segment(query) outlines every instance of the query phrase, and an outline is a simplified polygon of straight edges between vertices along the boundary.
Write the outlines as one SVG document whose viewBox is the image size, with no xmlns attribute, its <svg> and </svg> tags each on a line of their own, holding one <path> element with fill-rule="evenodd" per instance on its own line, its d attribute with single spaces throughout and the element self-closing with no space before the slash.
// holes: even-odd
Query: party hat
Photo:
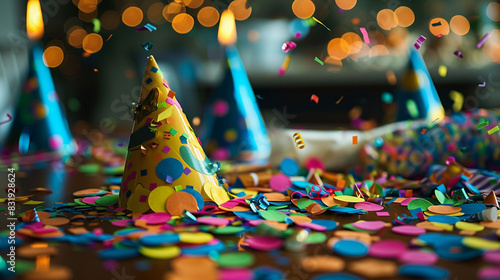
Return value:
<svg viewBox="0 0 500 280">
<path fill-rule="evenodd" d="M 500 208 L 500 206 L 497 199 L 495 192 L 495 191 L 492 190 L 484 199 L 483 202 L 483 204 L 490 206 L 494 206 L 498 208 Z"/>
<path fill-rule="evenodd" d="M 149 55 L 145 72 L 139 101 L 135 108 L 135 121 L 133 131 L 129 140 L 128 152 L 120 194 L 120 206 L 136 213 L 143 213 L 151 210 L 155 212 L 168 212 L 174 215 L 181 215 L 184 211 L 195 212 L 203 208 L 203 199 L 210 199 L 219 204 L 226 202 L 229 198 L 224 187 L 220 184 L 215 172 L 219 170 L 219 163 L 212 162 L 208 159 L 183 111 L 181 106 L 175 97 L 175 92 L 170 89 L 153 57 Z"/>
<path fill-rule="evenodd" d="M 68 124 L 60 105 L 57 93 L 56 93 L 50 71 L 44 63 L 42 48 L 38 45 L 34 45 L 32 54 L 30 58 L 31 63 L 27 80 L 25 84 L 15 112 L 10 134 L 5 148 L 10 148 L 10 146 L 17 146 L 20 154 L 44 151 L 56 151 L 64 155 L 73 154 L 76 150 L 76 145 L 71 134 Z"/>
<path fill-rule="evenodd" d="M 444 110 L 433 82 L 428 71 L 424 61 L 419 51 L 411 47 L 410 50 L 408 66 L 403 76 L 398 90 L 396 96 L 398 107 L 398 120 L 403 120 L 420 118 L 428 121 L 432 121 L 438 118 L 443 120 L 444 114 Z"/>
</svg>

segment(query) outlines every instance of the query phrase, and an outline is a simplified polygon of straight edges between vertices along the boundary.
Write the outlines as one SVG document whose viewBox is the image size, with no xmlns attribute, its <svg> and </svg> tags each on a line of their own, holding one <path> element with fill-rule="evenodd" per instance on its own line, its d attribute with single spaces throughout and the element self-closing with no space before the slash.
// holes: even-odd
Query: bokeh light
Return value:
<svg viewBox="0 0 500 280">
<path fill-rule="evenodd" d="M 259 31 L 255 29 L 253 29 L 248 32 L 247 37 L 249 41 L 254 42 L 258 41 L 260 37 Z"/>
<path fill-rule="evenodd" d="M 327 68 L 328 71 L 337 72 L 341 70 L 343 65 L 342 61 L 329 56 L 329 57 L 326 58 L 324 62 L 328 67 Z"/>
<path fill-rule="evenodd" d="M 103 41 L 102 37 L 98 34 L 94 33 L 89 33 L 84 39 L 82 44 L 83 48 L 86 52 L 91 54 L 97 52 L 101 49 L 103 45 Z"/>
<path fill-rule="evenodd" d="M 253 7 L 249 6 L 247 2 L 247 0 L 235 0 L 229 4 L 229 5 L 228 9 L 232 11 L 234 15 L 234 19 L 239 20 L 246 20 L 252 13 L 252 8 Z M 248 6 L 248 8 L 247 9 L 247 4 Z"/>
<path fill-rule="evenodd" d="M 177 15 L 176 15 L 172 21 L 172 28 L 177 32 L 181 34 L 184 34 L 190 32 L 194 25 L 194 20 L 192 16 L 186 13 L 181 13 Z"/>
<path fill-rule="evenodd" d="M 97 8 L 98 1 L 96 0 L 80 0 L 78 3 L 78 9 L 84 13 L 90 13 L 94 12 Z"/>
<path fill-rule="evenodd" d="M 108 30 L 112 30 L 117 29 L 120 23 L 120 16 L 118 12 L 113 10 L 108 10 L 102 14 L 100 19 L 101 23 L 101 27 Z"/>
<path fill-rule="evenodd" d="M 186 8 L 181 4 L 176 2 L 172 2 L 167 5 L 164 8 L 162 12 L 163 17 L 169 22 L 172 22 L 175 16 L 179 14 L 180 13 L 184 13 L 186 12 Z"/>
<path fill-rule="evenodd" d="M 197 19 L 200 23 L 202 25 L 206 27 L 211 27 L 215 25 L 219 20 L 219 12 L 214 7 L 210 6 L 206 6 L 201 9 L 200 10 L 197 15 Z"/>
<path fill-rule="evenodd" d="M 396 15 L 392 10 L 388 9 L 382 9 L 377 15 L 377 22 L 380 27 L 385 30 L 389 30 L 397 26 L 398 24 L 398 19 Z"/>
<path fill-rule="evenodd" d="M 372 47 L 371 47 L 369 51 L 369 57 L 386 56 L 390 54 L 389 51 L 385 45 L 376 45 Z"/>
<path fill-rule="evenodd" d="M 450 27 L 453 32 L 458 35 L 464 35 L 468 33 L 470 29 L 470 24 L 468 20 L 468 19 L 461 15 L 455 15 L 450 21 Z"/>
<path fill-rule="evenodd" d="M 135 6 L 131 6 L 127 8 L 126 8 L 122 14 L 122 20 L 124 24 L 130 27 L 134 27 L 138 25 L 142 22 L 143 18 L 143 13 L 141 9 Z"/>
<path fill-rule="evenodd" d="M 98 10 L 97 9 L 90 13 L 85 13 L 81 11 L 78 12 L 78 15 L 79 19 L 85 22 L 92 22 L 93 19 L 97 18 L 98 14 Z"/>
<path fill-rule="evenodd" d="M 447 21 L 445 19 L 441 18 L 433 18 L 429 23 L 429 29 L 432 34 L 439 37 L 440 35 L 444 36 L 449 34 L 449 25 Z M 440 25 L 436 25 L 439 23 L 440 23 Z M 432 26 L 435 25 L 437 26 Z"/>
<path fill-rule="evenodd" d="M 500 21 L 500 3 L 492 2 L 490 2 L 487 7 L 486 11 L 487 17 L 494 21 Z"/>
<path fill-rule="evenodd" d="M 332 58 L 339 60 L 346 58 L 349 53 L 350 49 L 349 43 L 345 40 L 341 38 L 334 38 L 329 42 L 327 47 L 328 53 Z"/>
<path fill-rule="evenodd" d="M 357 62 L 361 60 L 362 59 L 364 60 L 368 58 L 368 55 L 370 48 L 366 43 L 362 42 L 361 48 L 357 53 L 349 55 L 349 56 L 352 60 Z"/>
<path fill-rule="evenodd" d="M 352 24 L 354 25 L 358 25 L 360 23 L 360 19 L 356 17 L 357 18 L 353 18 L 351 21 Z"/>
<path fill-rule="evenodd" d="M 185 6 L 188 6 L 190 8 L 195 9 L 199 7 L 203 4 L 204 0 L 182 0 Z"/>
<path fill-rule="evenodd" d="M 64 53 L 62 49 L 60 47 L 56 46 L 48 46 L 43 53 L 43 61 L 45 65 L 52 68 L 57 67 L 63 62 L 64 58 Z"/>
<path fill-rule="evenodd" d="M 411 26 L 414 22 L 415 21 L 415 17 L 414 13 L 410 8 L 405 6 L 402 6 L 397 8 L 394 12 L 397 18 L 398 24 L 402 27 L 407 27 Z"/>
<path fill-rule="evenodd" d="M 162 14 L 162 12 L 165 6 L 163 3 L 159 2 L 155 2 L 150 6 L 149 7 L 147 11 L 147 17 L 150 22 L 157 24 L 161 24 L 165 22 L 165 20 Z"/>
<path fill-rule="evenodd" d="M 87 34 L 87 32 L 82 28 L 78 26 L 74 26 L 68 31 L 67 40 L 70 45 L 76 48 L 81 48 L 84 39 Z"/>
<path fill-rule="evenodd" d="M 314 13 L 315 11 L 315 7 L 314 3 L 310 0 L 295 0 L 292 5 L 292 10 L 295 16 L 296 16 L 302 19 L 310 18 Z"/>
<path fill-rule="evenodd" d="M 335 0 L 335 2 L 339 8 L 341 8 L 343 10 L 349 10 L 353 8 L 356 5 L 357 1 L 358 0 Z"/>
<path fill-rule="evenodd" d="M 349 44 L 349 50 L 348 54 L 354 54 L 358 52 L 361 48 L 363 43 L 362 40 L 359 35 L 353 32 L 347 32 L 340 38 L 343 39 Z"/>
</svg>

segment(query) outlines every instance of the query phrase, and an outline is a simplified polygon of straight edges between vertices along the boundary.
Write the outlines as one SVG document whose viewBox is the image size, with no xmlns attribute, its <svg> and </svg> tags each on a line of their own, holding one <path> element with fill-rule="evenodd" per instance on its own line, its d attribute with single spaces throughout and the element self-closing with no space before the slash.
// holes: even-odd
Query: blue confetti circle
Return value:
<svg viewBox="0 0 500 280">
<path fill-rule="evenodd" d="M 368 251 L 368 247 L 363 243 L 355 240 L 351 240 L 345 239 L 347 240 L 341 240 L 335 243 L 333 247 L 333 250 L 340 255 L 344 256 L 353 257 L 361 257 L 367 255 Z"/>
<path fill-rule="evenodd" d="M 290 158 L 285 158 L 281 163 L 280 168 L 283 173 L 288 176 L 296 176 L 299 171 L 299 166 L 297 162 L 294 159 Z"/>
<path fill-rule="evenodd" d="M 174 158 L 165 158 L 158 163 L 156 169 L 156 173 L 159 178 L 166 181 L 168 176 L 172 177 L 174 181 L 175 180 L 178 179 L 183 173 L 184 168 L 181 162 L 178 160 Z"/>
<path fill-rule="evenodd" d="M 445 269 L 433 266 L 421 265 L 404 265 L 399 268 L 399 275 L 404 276 L 413 277 L 417 277 L 425 279 L 447 279 L 449 275 L 449 271 Z"/>
</svg>

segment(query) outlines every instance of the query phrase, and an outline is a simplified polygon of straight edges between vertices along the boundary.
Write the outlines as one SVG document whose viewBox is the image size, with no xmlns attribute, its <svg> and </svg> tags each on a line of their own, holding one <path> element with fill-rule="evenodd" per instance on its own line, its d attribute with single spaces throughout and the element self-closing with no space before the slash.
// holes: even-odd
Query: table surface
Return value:
<svg viewBox="0 0 500 280">
<path fill-rule="evenodd" d="M 91 247 L 59 242 L 50 244 L 58 247 L 59 254 L 51 258 L 51 264 L 57 264 L 70 268 L 73 273 L 73 279 L 129 279 L 163 279 L 166 272 L 170 270 L 170 260 L 159 260 L 149 259 L 141 256 L 130 259 L 118 261 L 118 265 L 115 271 L 109 271 L 103 266 L 104 261 L 98 258 L 97 253 L 102 247 L 102 243 Z M 44 206 L 51 206 L 55 202 L 71 202 L 74 198 L 72 193 L 78 190 L 88 188 L 97 188 L 103 185 L 105 176 L 98 174 L 85 174 L 77 172 L 67 172 L 60 165 L 52 164 L 42 168 L 24 171 L 20 170 L 17 173 L 18 196 L 30 194 L 30 189 L 37 187 L 43 187 L 52 189 L 53 193 L 49 195 L 32 197 L 33 200 L 45 200 Z M 326 243 L 316 245 L 310 245 L 305 251 L 296 253 L 280 250 L 279 256 L 289 258 L 291 264 L 282 266 L 277 263 L 276 256 L 269 253 L 249 249 L 255 257 L 255 264 L 251 267 L 270 266 L 283 270 L 286 279 L 308 279 L 323 273 L 311 273 L 306 271 L 301 267 L 300 262 L 303 257 L 315 255 L 337 255 L 327 248 Z M 360 220 L 379 220 L 390 223 L 400 214 L 409 214 L 409 210 L 395 203 L 385 206 L 386 210 L 390 213 L 390 217 L 378 217 L 373 211 L 363 215 L 350 214 L 346 215 L 340 215 L 330 212 L 312 218 L 334 220 L 339 223 L 338 229 L 342 228 L 343 224 L 350 223 Z M 449 270 L 451 274 L 450 279 L 476 279 L 478 270 L 487 265 L 480 257 L 470 261 L 454 262 L 440 259 L 435 265 Z M 412 237 L 395 234 L 387 227 L 375 234 L 382 239 L 399 239 L 409 244 Z M 101 227 L 108 235 L 122 228 L 111 225 L 109 221 L 101 221 L 97 227 Z M 151 269 L 147 271 L 140 271 L 135 268 L 134 263 L 141 260 L 148 260 L 151 264 Z M 17 214 L 34 207 L 17 203 Z M 224 241 L 232 240 L 238 242 L 239 236 L 215 236 Z M 364 258 L 352 258 L 342 257 L 346 262 L 346 268 L 351 263 Z M 496 230 L 486 229 L 476 235 L 487 235 L 494 234 Z M 1 228 L 5 228 L 4 224 L 7 216 L 6 211 L 1 211 L 4 218 L 0 223 Z M 7 181 L 7 174 L 3 170 L 0 176 L 3 182 Z M 456 229 L 452 232 L 442 232 L 446 234 L 459 234 Z M 332 236 L 334 231 L 325 232 L 328 238 Z M 72 213 L 65 213 L 70 218 Z M 93 229 L 86 225 L 87 230 Z M 65 229 L 71 226 L 66 224 Z M 29 244 L 34 241 L 29 241 L 25 244 Z M 398 266 L 401 264 L 394 260 Z M 130 277 L 124 277 L 123 273 Z M 400 277 L 395 279 L 404 279 Z"/>
</svg>

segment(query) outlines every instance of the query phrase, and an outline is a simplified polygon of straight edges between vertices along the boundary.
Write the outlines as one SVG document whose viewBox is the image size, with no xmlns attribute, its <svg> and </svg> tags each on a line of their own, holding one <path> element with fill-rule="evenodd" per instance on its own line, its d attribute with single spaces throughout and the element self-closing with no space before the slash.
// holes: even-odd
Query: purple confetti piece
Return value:
<svg viewBox="0 0 500 280">
<path fill-rule="evenodd" d="M 285 43 L 282 46 L 282 50 L 286 53 L 287 53 L 292 50 L 296 48 L 297 44 L 295 42 L 289 41 Z"/>
<path fill-rule="evenodd" d="M 477 47 L 477 48 L 481 48 L 488 38 L 489 38 L 490 34 L 491 33 L 486 33 L 480 41 L 478 42 Z"/>
</svg>

